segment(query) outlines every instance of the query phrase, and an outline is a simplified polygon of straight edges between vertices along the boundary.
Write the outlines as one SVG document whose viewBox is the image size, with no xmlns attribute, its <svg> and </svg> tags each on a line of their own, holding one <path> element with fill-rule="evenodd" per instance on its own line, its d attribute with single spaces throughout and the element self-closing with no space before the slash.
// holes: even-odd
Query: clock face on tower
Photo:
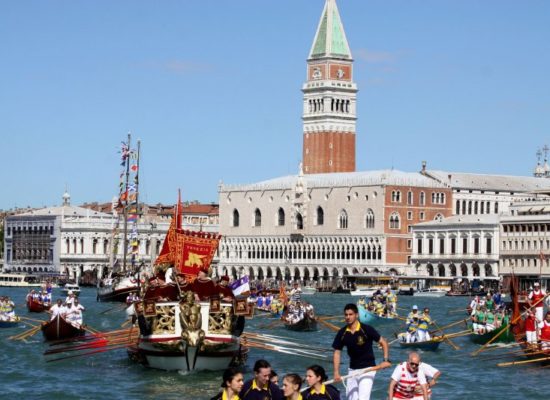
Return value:
<svg viewBox="0 0 550 400">
<path fill-rule="evenodd" d="M 336 74 L 338 79 L 340 79 L 344 78 L 345 74 L 344 70 L 341 68 L 338 69 Z"/>
<path fill-rule="evenodd" d="M 312 78 L 316 80 L 321 79 L 322 77 L 321 68 L 319 67 L 314 67 L 313 69 Z"/>
</svg>

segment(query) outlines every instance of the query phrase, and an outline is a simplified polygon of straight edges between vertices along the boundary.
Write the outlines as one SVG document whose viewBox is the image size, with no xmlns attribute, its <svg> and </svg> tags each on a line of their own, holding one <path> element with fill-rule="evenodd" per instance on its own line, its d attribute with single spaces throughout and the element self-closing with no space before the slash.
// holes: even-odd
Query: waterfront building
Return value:
<svg viewBox="0 0 550 400">
<path fill-rule="evenodd" d="M 40 274 L 53 273 L 67 275 L 71 278 L 77 280 L 84 275 L 95 277 L 99 273 L 107 273 L 112 261 L 111 256 L 113 243 L 119 243 L 116 257 L 119 265 L 123 265 L 122 256 L 123 231 L 120 225 L 117 234 L 113 234 L 116 218 L 108 207 L 97 203 L 91 203 L 81 207 L 71 205 L 69 193 L 63 195 L 63 205 L 56 207 L 49 207 L 9 216 L 5 219 L 5 236 L 4 271 L 21 272 Z M 173 206 L 156 205 L 152 206 L 145 205 L 141 208 L 148 211 L 141 216 L 138 225 L 138 262 L 150 266 L 158 254 L 173 215 Z M 195 202 L 186 204 L 183 211 L 183 229 L 202 230 L 218 233 L 217 216 L 218 205 L 214 204 L 203 205 Z M 96 211 L 96 209 L 109 210 L 109 212 Z"/>
<path fill-rule="evenodd" d="M 412 226 L 417 222 L 443 218 L 451 215 L 451 190 L 433 180 L 416 173 L 387 170 L 349 173 L 317 174 L 299 174 L 251 184 L 220 186 L 220 232 L 222 236 L 218 274 L 240 275 L 245 274 L 257 279 L 275 278 L 279 279 L 326 280 L 347 275 L 380 272 L 402 273 L 409 260 L 412 247 Z"/>
<path fill-rule="evenodd" d="M 491 278 L 496 279 L 499 275 L 499 215 L 461 215 L 417 224 L 412 228 L 413 234 L 413 248 L 411 262 L 407 271 L 407 275 L 418 275 L 426 277 L 453 278 L 461 278 L 469 280 Z"/>
<path fill-rule="evenodd" d="M 512 202 L 531 199 L 533 192 L 550 188 L 550 179 L 541 179 L 541 177 L 514 176 L 485 174 L 479 174 L 432 170 L 428 170 L 423 162 L 421 173 L 452 189 L 453 193 L 453 202 L 452 206 L 453 215 L 495 215 L 509 213 Z"/>
<path fill-rule="evenodd" d="M 542 287 L 550 287 L 550 191 L 541 191 L 532 199 L 513 203 L 509 215 L 502 216 L 500 227 L 500 273 L 505 277 L 515 274 L 527 282 L 542 279 Z"/>
</svg>

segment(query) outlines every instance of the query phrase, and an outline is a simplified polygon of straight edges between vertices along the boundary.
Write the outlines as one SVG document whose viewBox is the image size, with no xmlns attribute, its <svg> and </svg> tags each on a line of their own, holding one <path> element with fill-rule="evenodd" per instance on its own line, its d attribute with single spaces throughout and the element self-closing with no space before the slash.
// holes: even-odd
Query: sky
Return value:
<svg viewBox="0 0 550 400">
<path fill-rule="evenodd" d="M 107 202 L 118 192 L 119 162 L 117 148 L 128 132 L 141 141 L 140 199 L 148 203 L 174 204 L 180 187 L 184 201 L 218 202 L 218 183 L 250 183 L 297 173 L 302 153 L 302 85 L 306 78 L 306 63 L 325 0 L 251 0 L 107 1 L 52 0 L 48 1 L 4 1 L 0 3 L 0 209 L 29 206 L 38 207 L 60 204 L 66 186 L 75 205 L 94 201 Z M 356 159 L 357 171 L 395 168 L 404 171 L 419 171 L 424 159 L 432 170 L 530 176 L 535 166 L 537 149 L 550 142 L 550 23 L 550 1 L 540 0 L 337 0 L 354 61 L 354 80 L 358 86 Z"/>
</svg>

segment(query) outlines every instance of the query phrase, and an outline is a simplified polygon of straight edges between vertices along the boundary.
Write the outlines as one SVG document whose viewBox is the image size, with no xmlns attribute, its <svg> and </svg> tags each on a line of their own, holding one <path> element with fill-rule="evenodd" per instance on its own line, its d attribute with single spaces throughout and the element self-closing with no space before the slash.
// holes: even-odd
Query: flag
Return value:
<svg viewBox="0 0 550 400">
<path fill-rule="evenodd" d="M 133 172 L 136 172 L 138 169 L 138 165 L 136 164 L 132 164 L 130 168 Z"/>
<path fill-rule="evenodd" d="M 228 286 L 232 289 L 234 295 L 236 296 L 247 292 L 250 292 L 249 277 L 247 276 L 243 276 L 243 277 L 235 281 Z"/>
</svg>

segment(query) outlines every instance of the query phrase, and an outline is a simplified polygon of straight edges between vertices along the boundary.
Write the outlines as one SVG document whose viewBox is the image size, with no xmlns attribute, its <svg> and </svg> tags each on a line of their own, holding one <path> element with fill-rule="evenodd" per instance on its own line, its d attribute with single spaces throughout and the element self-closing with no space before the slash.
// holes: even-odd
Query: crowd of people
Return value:
<svg viewBox="0 0 550 400">
<path fill-rule="evenodd" d="M 243 373 L 238 368 L 229 368 L 224 372 L 221 391 L 211 400 L 319 400 L 323 399 L 338 400 L 345 397 L 349 400 L 369 400 L 377 371 L 392 366 L 389 356 L 389 346 L 385 339 L 370 325 L 361 324 L 358 318 L 358 307 L 354 304 L 348 304 L 343 308 L 346 325 L 337 332 L 332 345 L 334 378 L 330 380 L 323 366 L 315 364 L 308 367 L 305 371 L 305 378 L 295 372 L 284 375 L 280 386 L 279 378 L 267 360 L 256 360 L 253 370 L 254 376 L 245 381 Z M 437 369 L 421 361 L 421 356 L 414 352 L 409 354 L 408 360 L 398 364 L 393 371 L 388 388 L 388 399 L 428 399 L 431 393 L 431 388 L 435 385 L 441 374 Z M 342 376 L 340 370 L 341 352 L 346 348 L 349 358 L 350 364 L 346 375 Z M 373 348 L 373 343 L 379 343 L 383 352 L 383 362 L 376 364 Z M 346 395 L 342 394 L 333 383 L 345 381 Z"/>
<path fill-rule="evenodd" d="M 15 314 L 15 303 L 7 296 L 3 296 L 1 297 L 0 298 L 0 321 L 16 321 L 17 319 L 16 315 Z"/>
<path fill-rule="evenodd" d="M 64 302 L 62 299 L 57 299 L 56 303 L 47 311 L 50 315 L 53 321 L 58 315 L 77 328 L 81 328 L 83 324 L 83 311 L 85 311 L 85 307 L 81 305 L 79 300 L 77 296 L 70 290 Z"/>
<path fill-rule="evenodd" d="M 397 296 L 393 293 L 389 287 L 384 290 L 380 289 L 377 290 L 370 299 L 362 298 L 359 300 L 359 304 L 371 313 L 375 314 L 380 317 L 392 318 L 397 315 Z"/>
</svg>

